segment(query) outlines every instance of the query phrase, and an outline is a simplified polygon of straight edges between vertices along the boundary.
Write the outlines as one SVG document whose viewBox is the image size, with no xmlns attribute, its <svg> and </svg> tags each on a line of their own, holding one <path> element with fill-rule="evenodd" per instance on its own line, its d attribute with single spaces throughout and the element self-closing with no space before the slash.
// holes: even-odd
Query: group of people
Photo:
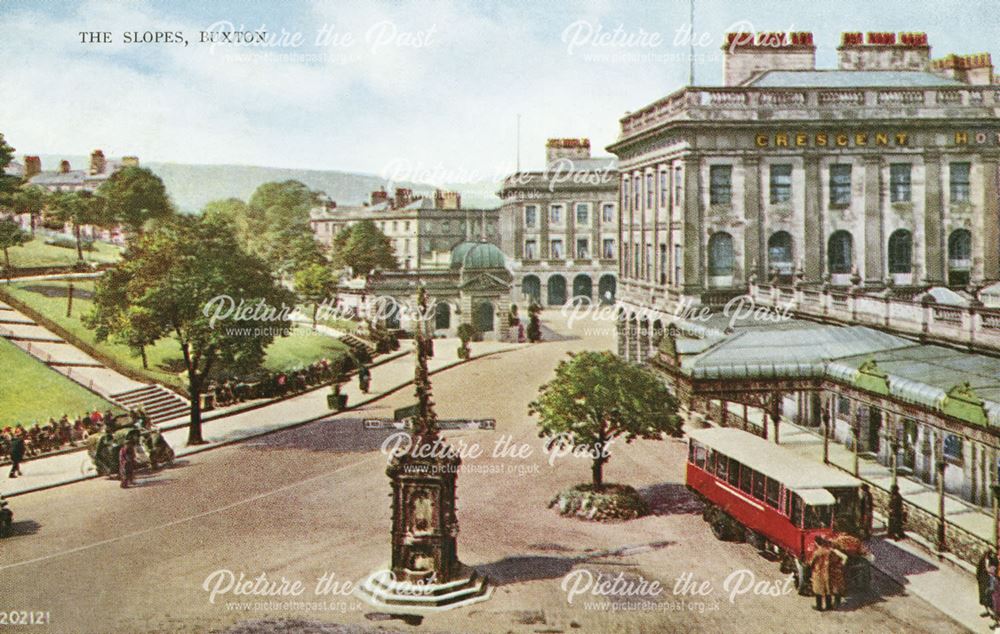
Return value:
<svg viewBox="0 0 1000 634">
<path fill-rule="evenodd" d="M 812 590 L 815 597 L 815 610 L 822 611 L 839 608 L 847 589 L 846 575 L 845 573 L 848 556 L 830 540 L 820 536 L 815 539 L 815 548 L 807 561 L 810 568 Z"/>
<path fill-rule="evenodd" d="M 219 383 L 210 383 L 207 393 L 214 395 L 216 405 L 225 406 L 256 399 L 281 397 L 294 393 L 304 391 L 311 387 L 329 382 L 348 370 L 354 363 L 349 357 L 334 361 L 324 358 L 298 370 L 267 373 L 254 380 L 240 379 L 227 379 Z"/>
<path fill-rule="evenodd" d="M 10 479 L 21 475 L 20 463 L 26 459 L 38 456 L 81 444 L 91 435 L 100 431 L 104 425 L 104 421 L 112 416 L 111 410 L 103 413 L 96 409 L 72 420 L 66 413 L 58 421 L 53 417 L 45 424 L 36 424 L 26 428 L 20 425 L 4 427 L 0 435 L 0 461 L 10 460 L 12 466 L 9 475 Z"/>
<path fill-rule="evenodd" d="M 92 451 L 92 457 L 98 474 L 119 478 L 121 488 L 127 488 L 133 484 L 138 463 L 138 454 L 140 447 L 148 458 L 151 468 L 155 470 L 160 465 L 173 462 L 174 452 L 158 429 L 142 411 L 130 412 L 129 421 L 120 427 L 112 420 L 107 424 Z"/>
</svg>

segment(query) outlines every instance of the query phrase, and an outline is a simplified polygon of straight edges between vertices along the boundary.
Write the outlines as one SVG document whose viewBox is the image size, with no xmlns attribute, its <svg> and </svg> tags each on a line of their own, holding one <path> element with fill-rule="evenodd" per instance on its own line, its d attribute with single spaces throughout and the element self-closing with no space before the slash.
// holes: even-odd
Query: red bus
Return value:
<svg viewBox="0 0 1000 634">
<path fill-rule="evenodd" d="M 800 455 L 785 447 L 771 443 L 755 435 L 734 428 L 710 428 L 690 431 L 689 454 L 686 469 L 686 483 L 705 503 L 704 517 L 717 537 L 725 540 L 748 541 L 764 552 L 781 556 L 783 571 L 795 571 L 801 593 L 805 592 L 808 573 L 804 563 L 813 550 L 816 537 L 822 536 L 842 543 L 847 532 L 856 532 L 858 524 L 860 481 L 848 474 Z M 847 570 L 849 588 L 866 589 L 870 579 L 869 561 L 858 548 L 844 551 L 849 555 Z"/>
</svg>

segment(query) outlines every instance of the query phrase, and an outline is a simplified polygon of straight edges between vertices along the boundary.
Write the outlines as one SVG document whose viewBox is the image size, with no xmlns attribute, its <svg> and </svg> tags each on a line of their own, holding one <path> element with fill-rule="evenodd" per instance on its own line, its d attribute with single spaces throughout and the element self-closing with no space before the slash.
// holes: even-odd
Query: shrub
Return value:
<svg viewBox="0 0 1000 634">
<path fill-rule="evenodd" d="M 626 485 L 608 484 L 598 487 L 588 483 L 577 485 L 559 493 L 549 504 L 549 508 L 556 507 L 561 515 L 575 517 L 592 521 L 615 521 L 635 519 L 649 514 L 650 510 L 648 505 L 635 489 Z"/>
</svg>

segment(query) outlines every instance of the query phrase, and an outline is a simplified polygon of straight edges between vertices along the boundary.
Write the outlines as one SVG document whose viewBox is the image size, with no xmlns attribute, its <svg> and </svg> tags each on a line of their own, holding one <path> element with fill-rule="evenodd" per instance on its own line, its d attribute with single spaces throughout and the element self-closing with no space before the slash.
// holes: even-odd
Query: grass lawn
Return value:
<svg viewBox="0 0 1000 634">
<path fill-rule="evenodd" d="M 76 249 L 44 244 L 46 236 L 39 234 L 29 243 L 9 250 L 11 266 L 19 267 L 71 266 L 77 262 L 77 254 Z M 85 261 L 100 263 L 116 261 L 120 256 L 120 247 L 109 243 L 94 241 L 95 251 L 83 251 Z"/>
<path fill-rule="evenodd" d="M 26 281 L 3 287 L 16 297 L 78 337 L 93 344 L 98 350 L 143 374 L 150 380 L 179 387 L 186 387 L 186 376 L 183 372 L 182 352 L 174 338 L 165 338 L 146 349 L 149 369 L 143 370 L 140 356 L 133 356 L 129 347 L 108 341 L 96 343 L 93 332 L 85 327 L 80 318 L 91 310 L 94 282 L 90 280 L 76 280 L 74 284 L 73 315 L 66 318 L 68 281 Z M 286 370 L 295 369 L 325 357 L 332 358 L 346 352 L 347 346 L 327 336 L 316 336 L 308 327 L 296 326 L 289 336 L 276 339 L 268 349 L 264 364 L 269 370 Z"/>
<path fill-rule="evenodd" d="M 5 339 L 0 339 L 0 367 L 5 368 L 0 378 L 0 427 L 21 423 L 25 428 L 36 422 L 47 422 L 50 417 L 59 418 L 65 413 L 74 418 L 85 412 L 98 408 L 102 411 L 112 407 L 110 403 L 43 364 Z"/>
</svg>

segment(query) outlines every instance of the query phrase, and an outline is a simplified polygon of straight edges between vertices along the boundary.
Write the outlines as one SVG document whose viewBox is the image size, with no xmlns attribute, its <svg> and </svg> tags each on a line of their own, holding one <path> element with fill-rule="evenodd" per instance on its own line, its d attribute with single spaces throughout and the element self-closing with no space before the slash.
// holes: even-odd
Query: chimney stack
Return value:
<svg viewBox="0 0 1000 634">
<path fill-rule="evenodd" d="M 400 209 L 410 204 L 413 200 L 413 189 L 397 187 L 395 191 L 394 208 Z"/>
<path fill-rule="evenodd" d="M 106 160 L 102 150 L 100 149 L 96 149 L 91 153 L 90 162 L 90 175 L 97 175 L 105 173 L 106 165 Z"/>
<path fill-rule="evenodd" d="M 62 160 L 60 163 L 60 173 L 65 174 L 69 172 L 71 168 L 69 160 Z"/>
<path fill-rule="evenodd" d="M 122 167 L 139 167 L 139 158 L 136 156 L 123 156 L 120 163 Z"/>
<path fill-rule="evenodd" d="M 461 197 L 459 192 L 436 190 L 434 196 L 434 207 L 437 209 L 461 209 Z"/>
<path fill-rule="evenodd" d="M 25 170 L 24 175 L 24 179 L 29 179 L 42 172 L 40 157 L 36 155 L 24 157 L 24 166 Z"/>
<path fill-rule="evenodd" d="M 591 155 L 591 146 L 589 138 L 557 138 L 555 139 L 548 139 L 546 146 L 546 164 L 549 165 L 561 159 L 568 159 L 572 160 L 585 159 L 589 159 Z"/>
<path fill-rule="evenodd" d="M 379 205 L 388 202 L 389 197 L 384 187 L 372 192 L 370 200 L 372 206 Z"/>
<path fill-rule="evenodd" d="M 930 49 L 926 32 L 902 32 L 898 34 L 891 32 L 869 32 L 864 35 L 860 32 L 844 32 L 842 36 L 842 42 L 838 48 L 839 70 L 882 70 L 905 71 L 926 71 L 930 69 Z"/>
<path fill-rule="evenodd" d="M 760 33 L 738 32 L 727 34 L 723 52 L 724 85 L 728 87 L 741 85 L 763 72 L 774 70 L 792 71 L 801 70 L 815 70 L 815 48 L 812 32 L 764 32 Z"/>
<path fill-rule="evenodd" d="M 961 56 L 953 54 L 931 62 L 931 69 L 934 73 L 973 85 L 992 85 L 995 79 L 992 61 L 990 53 L 978 53 L 980 54 L 965 55 Z"/>
</svg>

